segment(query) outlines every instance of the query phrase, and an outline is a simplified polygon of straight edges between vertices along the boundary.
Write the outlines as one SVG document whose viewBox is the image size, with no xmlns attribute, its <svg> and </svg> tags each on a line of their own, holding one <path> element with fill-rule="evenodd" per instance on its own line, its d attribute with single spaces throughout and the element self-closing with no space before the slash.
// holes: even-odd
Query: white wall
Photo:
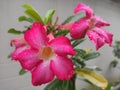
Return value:
<svg viewBox="0 0 120 90">
<path fill-rule="evenodd" d="M 114 40 L 119 39 L 120 39 L 120 21 L 120 10 L 119 6 L 116 5 L 118 4 L 112 4 L 110 1 L 106 0 L 107 1 L 103 0 L 0 0 L 0 90 L 43 90 L 44 85 L 39 87 L 33 87 L 31 84 L 31 78 L 29 73 L 25 74 L 26 75 L 20 76 L 18 75 L 18 71 L 21 69 L 19 63 L 12 61 L 11 60 L 7 58 L 7 55 L 14 49 L 10 47 L 9 42 L 10 44 L 10 39 L 14 37 L 20 37 L 17 35 L 11 35 L 7 33 L 7 30 L 12 27 L 14 27 L 17 29 L 23 29 L 23 24 L 26 24 L 24 23 L 19 23 L 17 20 L 18 17 L 22 15 L 23 15 L 23 11 L 24 9 L 20 6 L 25 3 L 26 3 L 30 4 L 38 10 L 43 17 L 45 13 L 48 9 L 53 8 L 54 8 L 57 10 L 56 15 L 57 17 L 58 15 L 61 20 L 60 21 L 64 20 L 65 18 L 73 13 L 73 9 L 77 4 L 78 3 L 82 2 L 87 4 L 92 7 L 95 11 L 96 14 L 100 16 L 107 21 L 111 23 L 111 26 L 107 28 L 106 29 L 115 34 L 114 39 Z M 114 70 L 109 70 L 108 66 L 110 61 L 114 59 L 114 57 L 112 53 L 112 48 L 108 47 L 108 45 L 106 45 L 98 51 L 102 52 L 101 53 L 101 56 L 93 61 L 88 62 L 89 65 L 96 65 L 100 66 L 103 70 L 102 74 L 107 78 L 110 80 L 112 80 L 117 76 L 120 74 L 120 71 L 116 69 Z M 80 47 L 82 48 L 89 47 L 94 49 L 95 48 L 93 44 L 88 39 L 87 41 L 83 43 Z M 78 80 L 77 83 L 78 88 L 83 87 L 84 84 Z"/>
</svg>

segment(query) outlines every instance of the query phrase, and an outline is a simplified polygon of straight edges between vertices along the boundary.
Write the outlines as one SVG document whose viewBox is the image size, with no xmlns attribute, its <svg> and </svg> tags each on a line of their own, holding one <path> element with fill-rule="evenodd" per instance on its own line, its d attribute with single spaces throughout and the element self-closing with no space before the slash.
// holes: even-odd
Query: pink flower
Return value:
<svg viewBox="0 0 120 90">
<path fill-rule="evenodd" d="M 91 8 L 83 4 L 78 4 L 76 8 L 74 9 L 74 13 L 78 13 L 80 11 L 84 10 L 86 14 L 86 17 L 82 18 L 78 21 L 74 23 L 70 31 L 71 37 L 75 39 L 79 39 L 84 38 L 86 34 L 87 34 L 90 39 L 96 46 L 96 50 L 97 50 L 101 47 L 106 43 L 110 45 L 111 47 L 112 43 L 112 40 L 113 34 L 112 34 L 108 32 L 103 29 L 104 26 L 108 26 L 110 25 L 109 23 L 104 21 L 99 17 L 95 15 L 94 14 Z"/>
<path fill-rule="evenodd" d="M 69 55 L 74 55 L 75 53 L 70 42 L 68 38 L 63 36 L 60 36 L 56 38 L 53 38 L 52 35 L 49 35 L 47 36 L 44 26 L 39 22 L 34 22 L 31 29 L 26 31 L 24 35 L 24 39 L 27 44 L 25 45 L 30 47 L 28 48 L 23 49 L 25 50 L 21 50 L 21 52 L 16 54 L 16 58 L 21 64 L 23 68 L 31 71 L 32 77 L 32 82 L 35 86 L 47 83 L 53 80 L 54 76 L 61 80 L 68 80 L 73 76 L 74 72 L 73 64 L 71 60 L 66 56 Z M 21 42 L 21 40 L 15 40 L 18 42 L 16 43 L 14 43 L 16 47 L 16 50 L 24 47 L 24 45 L 22 46 L 18 44 L 17 46 L 17 43 L 22 43 Z M 14 53 L 16 53 L 15 50 Z M 17 47 L 18 45 L 19 47 Z"/>
</svg>

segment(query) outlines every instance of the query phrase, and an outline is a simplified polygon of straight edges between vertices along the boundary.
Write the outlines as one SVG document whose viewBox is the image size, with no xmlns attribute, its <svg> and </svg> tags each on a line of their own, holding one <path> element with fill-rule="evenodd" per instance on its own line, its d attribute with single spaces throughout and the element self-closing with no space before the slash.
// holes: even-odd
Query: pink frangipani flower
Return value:
<svg viewBox="0 0 120 90">
<path fill-rule="evenodd" d="M 30 70 L 32 75 L 32 82 L 35 86 L 47 83 L 53 80 L 54 76 L 61 80 L 68 80 L 73 76 L 74 72 L 74 70 L 72 60 L 71 61 L 68 57 L 68 55 L 75 55 L 75 51 L 74 51 L 70 42 L 68 38 L 63 36 L 61 36 L 54 38 L 53 39 L 52 34 L 48 36 L 47 37 L 46 31 L 43 25 L 39 22 L 34 22 L 31 29 L 27 30 L 24 34 L 24 39 L 27 44 L 25 45 L 30 47 L 28 48 L 26 48 L 20 52 L 21 53 L 16 54 L 16 58 L 21 64 L 23 69 Z M 19 49 L 16 44 L 17 49 Z M 20 40 L 16 41 L 19 42 Z M 20 47 L 21 49 L 21 46 Z"/>
<path fill-rule="evenodd" d="M 80 39 L 84 38 L 86 34 L 87 34 L 91 41 L 95 43 L 96 47 L 96 51 L 97 50 L 101 47 L 106 43 L 110 45 L 111 47 L 112 43 L 112 40 L 113 34 L 112 34 L 108 32 L 103 29 L 104 26 L 108 26 L 110 25 L 109 23 L 104 21 L 99 17 L 95 15 L 94 14 L 91 8 L 83 4 L 78 4 L 76 8 L 74 9 L 74 13 L 77 13 L 83 10 L 85 11 L 86 15 L 86 17 L 82 18 L 78 21 L 73 24 L 71 29 L 70 32 L 72 38 L 75 39 Z"/>
</svg>

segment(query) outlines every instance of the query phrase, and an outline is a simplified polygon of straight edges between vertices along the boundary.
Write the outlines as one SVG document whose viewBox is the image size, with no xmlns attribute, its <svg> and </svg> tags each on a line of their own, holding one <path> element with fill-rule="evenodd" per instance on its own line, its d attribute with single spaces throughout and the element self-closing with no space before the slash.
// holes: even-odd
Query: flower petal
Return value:
<svg viewBox="0 0 120 90">
<path fill-rule="evenodd" d="M 71 23 L 67 23 L 63 25 L 59 25 L 58 28 L 58 29 L 69 30 L 71 29 L 74 23 L 73 22 Z"/>
<path fill-rule="evenodd" d="M 80 21 L 76 22 L 75 22 L 70 31 L 70 34 L 73 39 L 79 39 L 84 38 L 87 30 L 89 26 L 89 23 L 85 20 L 81 19 Z"/>
<path fill-rule="evenodd" d="M 17 58 L 19 54 L 23 52 L 25 50 L 29 48 L 28 46 L 23 46 L 18 48 L 17 48 L 12 52 L 11 56 L 12 60 L 18 60 L 18 58 Z"/>
<path fill-rule="evenodd" d="M 17 48 L 23 46 L 27 44 L 25 40 L 23 39 L 25 38 L 16 38 L 12 39 L 10 43 L 12 47 L 13 45 Z"/>
<path fill-rule="evenodd" d="M 32 28 L 29 30 L 25 32 L 24 37 L 28 44 L 34 48 L 38 48 L 37 49 L 46 44 L 47 42 L 47 37 L 45 29 L 43 25 L 39 22 L 35 22 L 34 24 L 33 22 Z"/>
<path fill-rule="evenodd" d="M 104 39 L 98 35 L 95 31 L 91 30 L 90 29 L 87 33 L 87 34 L 90 39 L 96 46 L 96 50 L 97 50 L 105 44 Z"/>
<path fill-rule="evenodd" d="M 49 62 L 42 62 L 31 72 L 32 74 L 32 81 L 33 85 L 37 86 L 38 85 L 44 84 L 50 82 L 52 79 L 53 81 L 54 75 L 53 73 L 50 69 Z"/>
<path fill-rule="evenodd" d="M 95 23 L 95 26 L 100 27 L 106 26 L 110 26 L 111 25 L 107 22 L 103 20 L 98 16 L 93 16 L 92 19 L 94 19 Z"/>
<path fill-rule="evenodd" d="M 38 63 L 42 61 L 40 60 L 39 59 L 39 55 L 38 50 L 31 49 L 27 49 L 25 50 L 17 56 L 17 60 L 18 58 L 20 62 L 22 67 L 23 67 L 23 69 L 31 70 L 32 69 L 38 64 L 40 64 Z"/>
<path fill-rule="evenodd" d="M 70 80 L 74 73 L 74 71 L 73 64 L 71 60 L 65 57 L 61 56 L 57 56 L 53 58 L 55 59 L 53 61 L 52 59 L 50 65 L 53 72 L 60 80 Z"/>
<path fill-rule="evenodd" d="M 54 39 L 54 37 L 53 32 L 49 33 L 47 36 L 49 41 L 47 42 L 49 42 Z"/>
<path fill-rule="evenodd" d="M 12 39 L 10 44 L 11 44 L 12 47 L 14 45 L 16 49 L 13 51 L 11 55 L 12 59 L 13 60 L 17 60 L 17 56 L 23 51 L 26 49 L 30 48 L 29 47 L 25 40 L 22 38 L 16 38 Z"/>
<path fill-rule="evenodd" d="M 67 54 L 74 55 L 75 53 L 75 51 L 74 51 L 70 42 L 68 38 L 63 36 L 60 36 L 56 38 L 51 41 L 50 44 L 54 50 L 55 52 L 56 53 L 60 55 L 69 55 Z"/>
<path fill-rule="evenodd" d="M 77 13 L 83 10 L 84 10 L 86 14 L 86 18 L 90 18 L 93 14 L 93 10 L 88 6 L 84 4 L 80 3 L 80 5 L 79 3 L 75 9 L 74 8 L 74 13 Z"/>
<path fill-rule="evenodd" d="M 112 46 L 112 42 L 113 34 L 110 33 L 106 31 L 101 28 L 96 28 L 96 32 L 103 38 L 104 38 L 105 42 L 107 43 L 111 46 Z"/>
</svg>

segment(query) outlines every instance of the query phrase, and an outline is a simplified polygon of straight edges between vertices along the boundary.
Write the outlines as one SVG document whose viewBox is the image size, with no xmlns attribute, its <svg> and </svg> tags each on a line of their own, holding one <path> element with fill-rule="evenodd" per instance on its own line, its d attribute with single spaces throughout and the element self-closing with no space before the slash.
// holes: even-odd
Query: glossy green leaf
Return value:
<svg viewBox="0 0 120 90">
<path fill-rule="evenodd" d="M 86 60 L 88 60 L 96 58 L 101 55 L 100 54 L 99 52 L 93 52 L 89 54 L 88 54 L 83 58 Z"/>
<path fill-rule="evenodd" d="M 20 16 L 18 19 L 19 22 L 26 21 L 32 23 L 34 21 L 32 19 L 25 16 Z"/>
<path fill-rule="evenodd" d="M 42 19 L 38 12 L 33 8 L 29 5 L 28 4 L 24 4 L 23 6 L 26 10 L 25 9 L 25 14 L 26 14 L 35 21 L 39 21 L 44 24 Z"/>
<path fill-rule="evenodd" d="M 22 34 L 24 32 L 20 31 L 15 30 L 17 29 L 12 28 L 8 30 L 8 33 L 15 34 Z"/>
<path fill-rule="evenodd" d="M 73 47 L 75 47 L 84 41 L 86 39 L 81 39 L 77 40 L 74 40 L 74 42 L 72 44 Z"/>
<path fill-rule="evenodd" d="M 101 88 L 104 89 L 107 87 L 108 83 L 106 79 L 102 76 L 94 71 L 90 69 L 84 68 L 79 68 L 75 69 L 76 74 L 77 74 L 83 77 L 90 82 L 96 86 Z"/>
<path fill-rule="evenodd" d="M 52 22 L 52 18 L 55 12 L 55 10 L 53 9 L 51 10 L 49 10 L 46 14 L 44 20 L 44 24 L 51 23 Z"/>
<path fill-rule="evenodd" d="M 19 72 L 19 75 L 23 75 L 28 71 L 26 71 L 23 69 L 22 68 Z"/>
</svg>

